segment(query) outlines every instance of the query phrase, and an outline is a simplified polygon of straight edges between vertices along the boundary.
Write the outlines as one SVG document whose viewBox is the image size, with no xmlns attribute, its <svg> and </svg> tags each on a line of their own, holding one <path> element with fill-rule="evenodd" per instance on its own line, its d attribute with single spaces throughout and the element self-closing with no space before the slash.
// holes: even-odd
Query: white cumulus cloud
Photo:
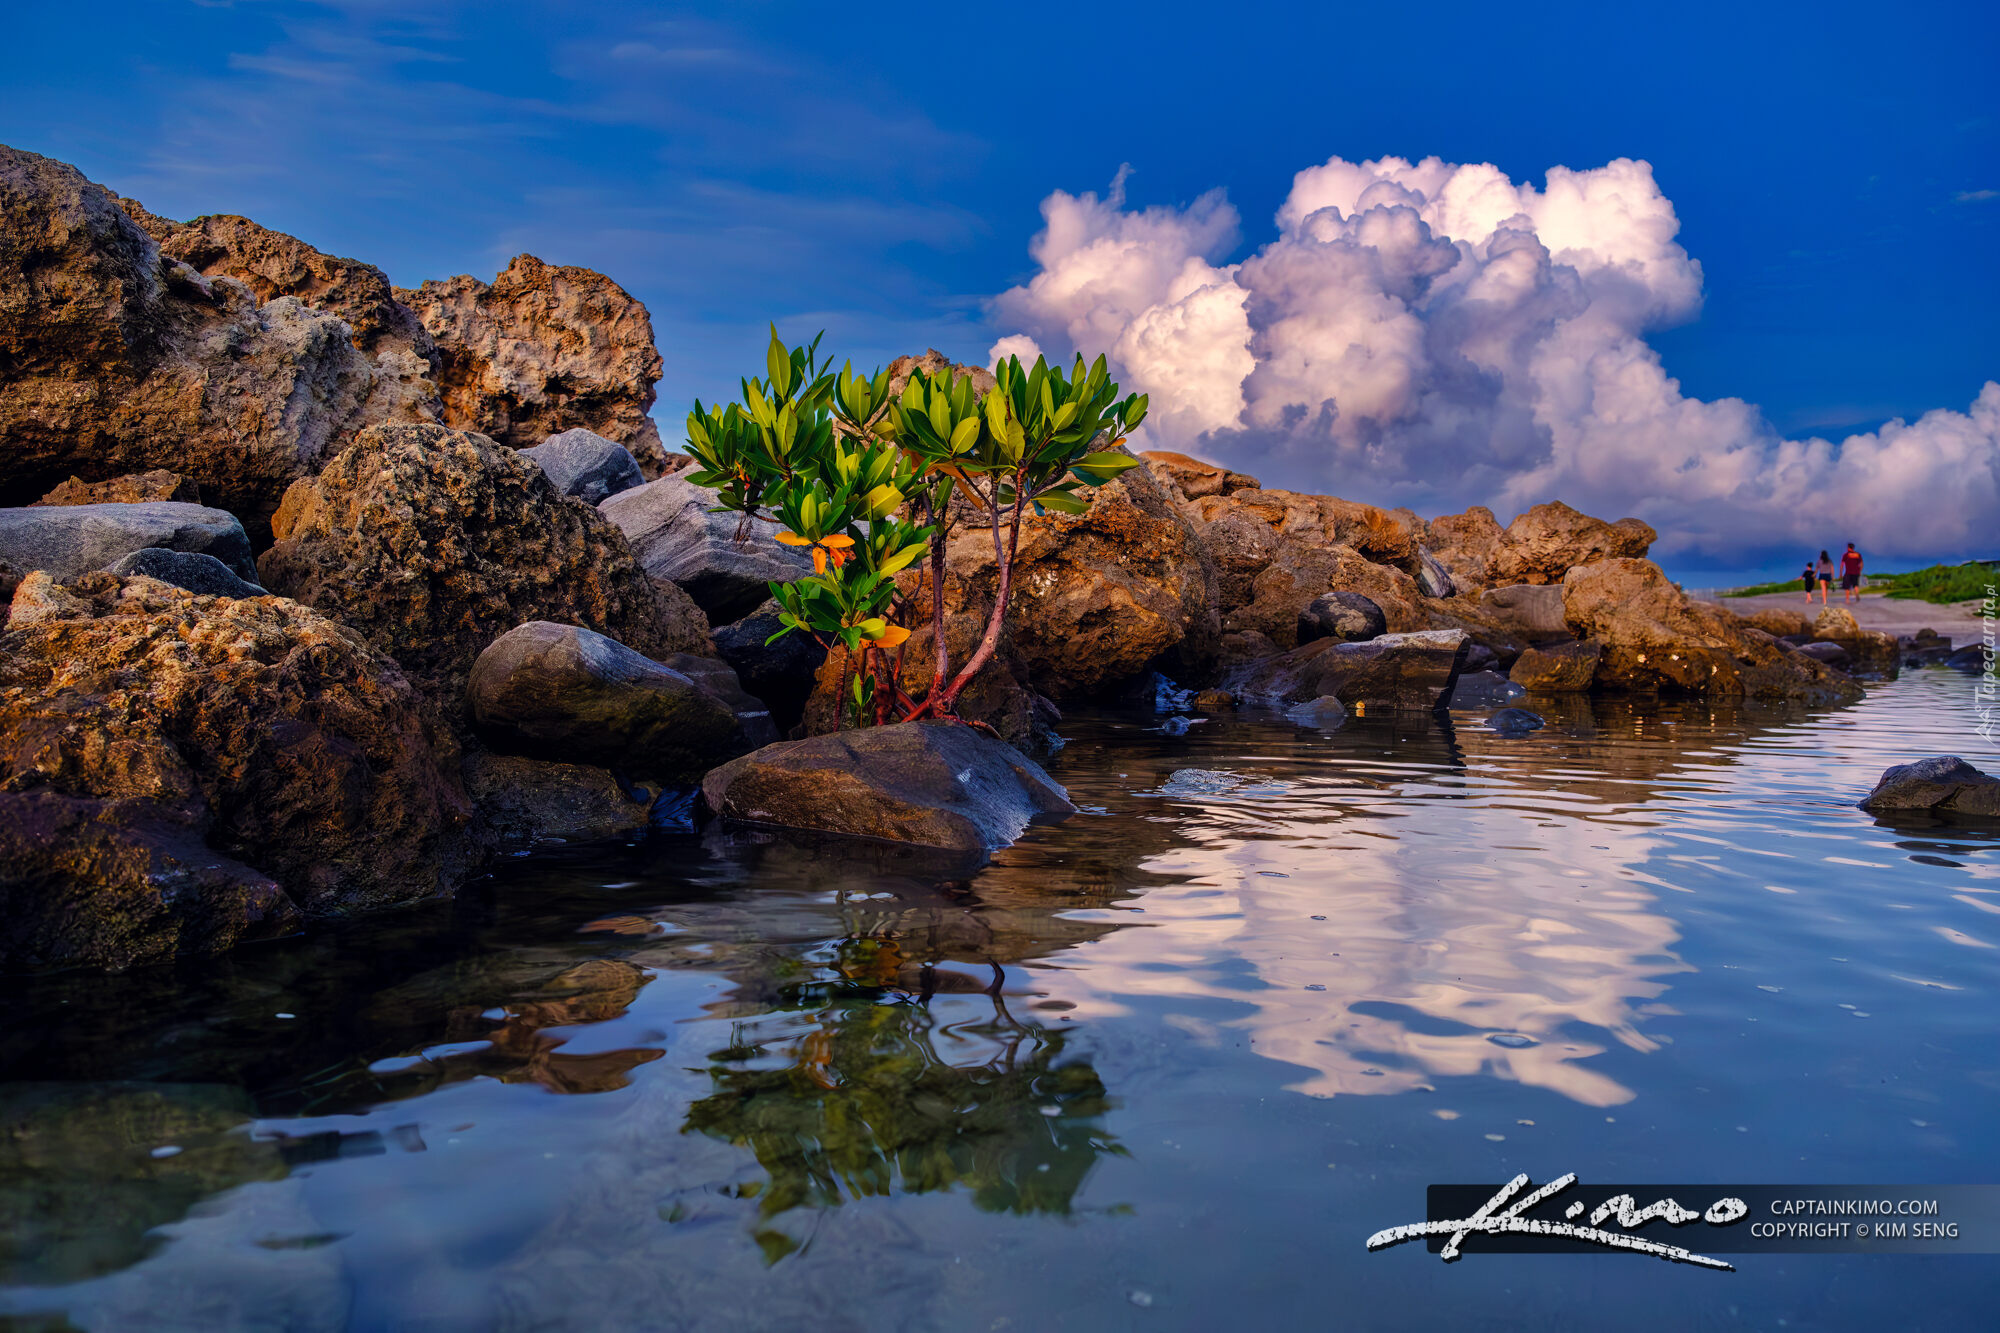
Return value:
<svg viewBox="0 0 2000 1333">
<path fill-rule="evenodd" d="M 1542 188 L 1513 182 L 1492 165 L 1333 160 L 1298 173 L 1277 217 L 1278 238 L 1232 265 L 1241 219 L 1219 190 L 1182 207 L 1126 208 L 1120 179 L 1106 197 L 1056 191 L 1041 206 L 1046 225 L 1030 247 L 1039 272 L 995 300 L 995 315 L 1011 332 L 992 354 L 1106 352 L 1125 382 L 1152 395 L 1144 445 L 1196 452 L 1281 484 L 1436 513 L 1484 502 L 1502 517 L 1551 498 L 1610 518 L 1634 513 L 1662 531 L 1661 551 L 1735 558 L 1787 544 L 1817 548 L 1855 539 L 1867 551 L 1911 557 L 1986 554 L 2000 525 L 2000 384 L 1988 383 L 1967 412 L 1941 410 L 1840 441 L 1783 439 L 1750 403 L 1686 397 L 1645 335 L 1696 316 L 1702 300 L 1702 269 L 1677 242 L 1678 218 L 1645 162 L 1621 159 L 1592 170 L 1551 169 Z"/>
</svg>

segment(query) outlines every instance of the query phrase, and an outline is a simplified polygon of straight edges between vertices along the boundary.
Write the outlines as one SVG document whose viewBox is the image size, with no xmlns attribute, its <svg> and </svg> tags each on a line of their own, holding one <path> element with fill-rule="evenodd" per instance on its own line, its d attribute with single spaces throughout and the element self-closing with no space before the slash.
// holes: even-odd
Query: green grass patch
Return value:
<svg viewBox="0 0 2000 1333">
<path fill-rule="evenodd" d="M 1804 589 L 1801 577 L 1795 577 L 1788 580 L 1757 585 L 1729 590 L 1719 595 L 1731 598 L 1746 597 L 1784 593 L 1803 594 Z"/>
<path fill-rule="evenodd" d="M 1987 597 L 1989 588 L 2000 584 L 2000 564 L 1971 562 L 1953 565 L 1935 565 L 1921 570 L 1872 577 L 1876 584 L 1888 583 L 1888 597 L 1948 604 Z"/>
</svg>

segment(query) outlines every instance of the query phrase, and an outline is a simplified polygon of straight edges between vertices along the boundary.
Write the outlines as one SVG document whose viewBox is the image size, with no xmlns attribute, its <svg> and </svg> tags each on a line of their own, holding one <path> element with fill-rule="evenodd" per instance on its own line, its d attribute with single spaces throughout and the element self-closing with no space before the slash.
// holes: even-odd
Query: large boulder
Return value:
<svg viewBox="0 0 2000 1333">
<path fill-rule="evenodd" d="M 1765 607 L 1746 612 L 1737 612 L 1739 618 L 1749 625 L 1778 638 L 1812 633 L 1813 619 L 1803 612 L 1790 609 Z"/>
<path fill-rule="evenodd" d="M 629 785 L 608 769 L 583 764 L 545 761 L 522 756 L 479 753 L 468 755 L 462 769 L 466 788 L 497 845 L 514 848 L 549 842 L 594 841 L 648 826 L 654 796 L 646 789 Z"/>
<path fill-rule="evenodd" d="M 1332 591 L 1315 598 L 1299 615 L 1296 632 L 1297 642 L 1301 644 L 1324 638 L 1332 638 L 1350 642 L 1367 641 L 1388 632 L 1387 622 L 1380 607 L 1362 594 L 1345 591 Z"/>
<path fill-rule="evenodd" d="M 1941 814 L 2000 819 L 2000 780 L 1984 773 L 1957 756 L 1937 756 L 1886 769 L 1873 790 L 1858 805 L 1874 813 L 1924 810 Z"/>
<path fill-rule="evenodd" d="M 70 476 L 95 481 L 166 467 L 197 482 L 206 501 L 239 514 L 256 537 L 288 484 L 317 470 L 335 441 L 380 415 L 379 366 L 351 343 L 349 325 L 288 295 L 265 301 L 233 277 L 209 278 L 165 254 L 109 193 L 63 163 L 0 146 L 0 503 L 24 504 Z"/>
<path fill-rule="evenodd" d="M 1627 517 L 1610 523 L 1584 514 L 1558 501 L 1537 505 L 1517 517 L 1506 529 L 1504 541 L 1491 562 L 1488 575 L 1496 582 L 1551 584 L 1560 583 L 1571 568 L 1606 560 L 1644 557 L 1658 533 L 1639 519 Z"/>
<path fill-rule="evenodd" d="M 750 614 L 713 632 L 716 654 L 733 668 L 744 689 L 766 703 L 780 732 L 787 733 L 800 722 L 829 653 L 810 634 L 795 630 L 773 640 L 782 628 L 777 601 L 768 599 Z"/>
<path fill-rule="evenodd" d="M 1148 451 L 1140 454 L 1157 476 L 1173 485 L 1185 501 L 1214 495 L 1228 495 L 1243 490 L 1262 489 L 1258 479 L 1184 454 L 1168 451 Z"/>
<path fill-rule="evenodd" d="M 1373 712 L 1433 712 L 1448 709 L 1470 640 L 1461 630 L 1388 634 L 1359 644 L 1326 639 L 1309 642 L 1276 657 L 1238 666 L 1225 675 L 1224 686 L 1240 701 L 1274 704 L 1301 703 L 1323 696 L 1336 697 L 1352 714 L 1363 715 Z"/>
<path fill-rule="evenodd" d="M 1531 647 L 1523 651 L 1513 664 L 1508 679 L 1530 693 L 1541 695 L 1587 692 L 1592 686 L 1604 646 L 1593 639 L 1549 644 L 1539 648 Z"/>
<path fill-rule="evenodd" d="M 595 509 L 559 494 L 536 464 L 480 435 L 425 426 L 369 428 L 315 478 L 295 485 L 273 522 L 278 542 L 259 559 L 263 586 L 337 616 L 394 657 L 419 685 L 455 712 L 474 658 L 495 638 L 527 620 L 551 620 L 599 631 L 651 658 L 678 651 L 709 652 L 705 619 L 684 595 L 647 577 L 616 528 Z"/>
<path fill-rule="evenodd" d="M 450 736 L 431 727 L 399 669 L 351 630 L 292 601 L 201 597 L 154 580 L 93 573 L 62 585 L 37 571 L 22 581 L 0 640 L 0 787 L 15 811 L 0 822 L 14 829 L 0 862 L 6 907 L 10 937 L 31 941 L 20 960 L 42 966 L 75 961 L 115 967 L 213 949 L 281 929 L 296 916 L 338 915 L 447 893 L 480 852 Z"/>
<path fill-rule="evenodd" d="M 22 570 L 39 569 L 60 580 L 105 567 L 137 551 L 153 547 L 212 555 L 239 576 L 254 581 L 256 568 L 248 538 L 238 520 L 227 512 L 192 504 L 158 501 L 142 503 L 121 503 L 0 509 L 0 558 Z"/>
<path fill-rule="evenodd" d="M 1279 490 L 1247 489 L 1190 500 L 1188 509 L 1201 523 L 1212 524 L 1233 513 L 1255 518 L 1277 534 L 1314 546 L 1343 545 L 1374 562 L 1404 566 L 1413 564 L 1421 544 L 1419 521 L 1406 511 L 1390 511 L 1336 497 L 1305 494 Z"/>
<path fill-rule="evenodd" d="M 1013 644 L 1034 687 L 1058 700 L 1101 693 L 1159 664 L 1194 677 L 1211 670 L 1219 648 L 1220 629 L 1216 570 L 1206 544 L 1165 486 L 1142 464 L 1103 486 L 1078 489 L 1090 508 L 1082 515 L 1047 514 L 1027 517 L 1021 527 L 1008 618 Z M 995 595 L 998 576 L 989 529 L 963 521 L 949 540 L 945 600 L 948 612 L 984 617 Z M 902 580 L 917 607 L 929 607 L 928 562 L 920 562 Z"/>
<path fill-rule="evenodd" d="M 157 469 L 152 471 L 95 482 L 86 482 L 78 477 L 72 476 L 35 502 L 35 506 L 63 506 L 168 501 L 201 504 L 199 488 L 192 482 L 172 471 Z"/>
<path fill-rule="evenodd" d="M 580 426 L 552 436 L 539 445 L 520 451 L 539 465 L 558 491 L 595 506 L 609 497 L 645 483 L 645 477 L 630 450 Z"/>
<path fill-rule="evenodd" d="M 1858 638 L 1862 632 L 1860 625 L 1852 613 L 1843 607 L 1828 606 L 1822 609 L 1813 621 L 1810 631 L 1815 638 L 1836 641 Z"/>
<path fill-rule="evenodd" d="M 1569 638 L 1570 630 L 1565 616 L 1561 586 L 1522 584 L 1510 584 L 1486 589 L 1478 596 L 1477 603 L 1507 627 L 1529 642 Z"/>
<path fill-rule="evenodd" d="M 1651 561 L 1619 557 L 1573 568 L 1563 580 L 1565 617 L 1573 633 L 1604 645 L 1593 682 L 1597 688 L 1649 693 L 1788 699 L 1819 703 L 1848 702 L 1862 697 L 1862 688 L 1845 673 L 1796 652 L 1716 604 L 1689 599 Z"/>
<path fill-rule="evenodd" d="M 548 265 L 530 254 L 517 255 L 491 284 L 463 275 L 394 291 L 397 299 L 413 309 L 438 346 L 444 422 L 522 449 L 557 433 L 579 425 L 628 448 L 651 476 L 664 471 L 665 451 L 650 413 L 663 367 L 646 307 L 611 279 L 585 268 Z"/>
<path fill-rule="evenodd" d="M 676 585 L 701 608 L 712 625 L 728 624 L 747 616 L 770 597 L 769 582 L 790 582 L 811 572 L 811 559 L 801 550 L 781 545 L 774 539 L 779 525 L 762 519 L 744 523 L 740 515 L 712 512 L 718 501 L 716 492 L 674 474 L 611 496 L 599 506 L 602 514 L 622 532 L 644 570 L 655 580 Z"/>
<path fill-rule="evenodd" d="M 369 421 L 412 422 L 437 420 L 441 407 L 437 387 L 438 353 L 428 332 L 411 309 L 397 300 L 383 270 L 361 261 L 329 255 L 296 238 L 235 215 L 208 215 L 182 225 L 161 225 L 164 220 L 152 219 L 162 255 L 210 278 L 228 278 L 244 284 L 261 304 L 286 296 L 347 324 L 350 344 L 370 361 L 374 373 L 363 413 Z"/>
<path fill-rule="evenodd" d="M 960 852 L 981 853 L 1004 846 L 1018 838 L 1032 820 L 1074 812 L 1064 792 L 1039 766 L 1011 747 L 956 723 L 928 721 L 839 732 L 773 745 L 719 767 L 703 778 L 703 799 L 710 811 L 737 822 L 914 844 Z"/>
<path fill-rule="evenodd" d="M 146 576 L 201 595 L 241 598 L 267 595 L 264 589 L 239 577 L 213 555 L 152 547 L 131 553 L 108 567 L 108 572 L 119 577 Z"/>
<path fill-rule="evenodd" d="M 480 738 L 498 751 L 614 769 L 631 778 L 674 784 L 694 781 L 718 760 L 778 739 L 768 713 L 736 690 L 736 704 L 750 704 L 742 713 L 721 692 L 598 633 L 574 626 L 535 620 L 500 636 L 480 654 L 469 672 L 466 709 Z M 734 690 L 736 679 L 725 663 L 710 662 Z"/>
<path fill-rule="evenodd" d="M 1432 520 L 1426 525 L 1431 549 L 1461 589 L 1481 589 L 1494 581 L 1491 566 L 1494 557 L 1505 541 L 1505 532 L 1489 508 L 1474 505 L 1463 514 L 1442 516 Z"/>
</svg>

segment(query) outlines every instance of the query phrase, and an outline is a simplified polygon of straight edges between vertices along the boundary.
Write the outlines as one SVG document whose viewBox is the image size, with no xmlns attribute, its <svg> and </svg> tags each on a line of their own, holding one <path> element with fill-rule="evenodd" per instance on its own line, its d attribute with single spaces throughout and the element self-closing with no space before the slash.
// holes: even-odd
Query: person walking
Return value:
<svg viewBox="0 0 2000 1333">
<path fill-rule="evenodd" d="M 1809 607 L 1812 600 L 1815 584 L 1815 567 L 1809 559 L 1802 571 L 1801 577 L 1804 591 L 1805 601 Z"/>
<path fill-rule="evenodd" d="M 1835 573 L 1835 567 L 1829 552 L 1823 548 L 1816 569 L 1822 606 L 1827 605 L 1831 583 Z M 1806 600 L 1810 601 L 1810 594 Z"/>
<path fill-rule="evenodd" d="M 1844 603 L 1850 604 L 1858 600 L 1863 564 L 1863 558 L 1853 543 L 1849 542 L 1841 560 L 1841 584 L 1844 595 Z"/>
</svg>

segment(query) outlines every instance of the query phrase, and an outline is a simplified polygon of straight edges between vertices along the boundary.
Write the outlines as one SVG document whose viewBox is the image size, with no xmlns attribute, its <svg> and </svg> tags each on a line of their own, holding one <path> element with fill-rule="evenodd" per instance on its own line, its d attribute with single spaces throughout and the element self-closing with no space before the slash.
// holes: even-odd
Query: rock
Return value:
<svg viewBox="0 0 2000 1333">
<path fill-rule="evenodd" d="M 1517 658 L 1510 672 L 1510 680 L 1531 694 L 1545 695 L 1581 692 L 1590 690 L 1604 647 L 1594 640 L 1547 645 L 1543 648 L 1528 648 Z"/>
<path fill-rule="evenodd" d="M 1516 518 L 1506 529 L 1504 541 L 1491 562 L 1490 573 L 1494 581 L 1539 584 L 1560 584 L 1571 568 L 1606 560 L 1644 557 L 1658 533 L 1637 518 L 1627 518 L 1611 523 L 1585 515 L 1557 501 L 1534 506 Z"/>
<path fill-rule="evenodd" d="M 770 597 L 769 582 L 790 582 L 812 572 L 811 560 L 801 549 L 782 546 L 774 539 L 779 525 L 760 519 L 743 526 L 740 515 L 712 513 L 718 494 L 675 475 L 612 495 L 599 509 L 624 535 L 643 569 L 653 580 L 675 584 L 701 608 L 711 625 L 728 624 L 749 615 Z"/>
<path fill-rule="evenodd" d="M 1525 735 L 1546 725 L 1542 717 L 1532 712 L 1517 708 L 1503 708 L 1490 716 L 1487 721 L 1488 728 L 1503 735 L 1514 736 Z"/>
<path fill-rule="evenodd" d="M 0 642 L 0 792 L 44 800 L 24 825 L 30 834 L 0 864 L 15 919 L 46 913 L 49 924 L 36 947 L 40 962 L 122 966 L 215 948 L 285 928 L 293 911 L 325 917 L 447 893 L 481 852 L 450 736 L 427 725 L 417 697 L 395 666 L 349 629 L 295 602 L 269 597 L 236 600 L 199 596 L 154 580 L 92 573 L 62 585 L 35 571 L 22 581 Z"/>
<path fill-rule="evenodd" d="M 955 723 L 927 721 L 835 733 L 773 745 L 714 769 L 702 780 L 703 798 L 710 811 L 739 822 L 916 844 L 960 852 L 986 852 L 1012 843 L 1034 819 L 1074 812 L 1062 788 L 1017 750 Z"/>
<path fill-rule="evenodd" d="M 1858 639 L 1862 633 L 1861 628 L 1852 613 L 1843 607 L 1828 606 L 1819 612 L 1811 627 L 1811 631 L 1815 638 L 1825 640 L 1847 640 Z"/>
<path fill-rule="evenodd" d="M 1367 641 L 1389 631 L 1381 607 L 1362 594 L 1344 591 L 1332 591 L 1316 597 L 1297 618 L 1297 642 L 1302 644 L 1322 638 L 1333 638 L 1348 642 Z"/>
<path fill-rule="evenodd" d="M 1238 491 L 1260 489 L 1261 485 L 1255 477 L 1233 472 L 1219 465 L 1208 463 L 1183 454 L 1167 451 L 1149 451 L 1140 454 L 1155 474 L 1173 485 L 1184 499 L 1191 500 L 1213 495 L 1229 495 Z"/>
<path fill-rule="evenodd" d="M 686 677 L 719 699 L 729 708 L 736 719 L 740 740 L 732 742 L 748 751 L 783 738 L 767 705 L 744 688 L 734 669 L 725 661 L 717 657 L 682 652 L 665 654 L 658 660 L 661 665 Z"/>
<path fill-rule="evenodd" d="M 1441 599 L 1454 597 L 1458 589 L 1448 569 L 1429 550 L 1419 549 L 1416 554 L 1413 574 L 1420 592 L 1427 597 Z"/>
<path fill-rule="evenodd" d="M 1990 673 L 1994 658 L 1982 644 L 1976 643 L 1954 650 L 1945 660 L 1945 665 L 1953 669 L 1971 673 Z"/>
<path fill-rule="evenodd" d="M 1235 698 L 1227 691 L 1216 689 L 1197 691 L 1192 701 L 1192 706 L 1196 712 L 1211 714 L 1232 711 L 1235 706 Z"/>
<path fill-rule="evenodd" d="M 302 241 L 239 216 L 209 215 L 175 227 L 159 238 L 162 257 L 182 263 L 207 278 L 230 278 L 242 283 L 261 304 L 286 296 L 347 324 L 350 344 L 370 360 L 374 374 L 363 414 L 368 421 L 413 423 L 437 420 L 441 408 L 437 386 L 438 356 L 433 340 L 413 311 L 396 299 L 388 279 L 379 268 L 359 261 L 328 255 Z"/>
<path fill-rule="evenodd" d="M 166 255 L 110 193 L 59 161 L 0 147 L 0 502 L 24 503 L 73 474 L 88 482 L 165 467 L 197 483 L 206 502 L 238 514 L 257 537 L 288 484 L 315 471 L 334 443 L 369 421 L 380 408 L 377 365 L 350 343 L 348 324 L 288 296 L 261 303 L 249 287 L 231 278 L 210 279 Z"/>
<path fill-rule="evenodd" d="M 78 966 L 118 970 L 135 965 L 218 952 L 240 943 L 283 936 L 299 927 L 301 914 L 277 883 L 259 872 L 204 845 L 200 827 L 181 812 L 149 800 L 80 798 L 46 790 L 0 791 L 0 909 L 8 925 L 0 934 L 0 971 L 15 972 Z"/>
<path fill-rule="evenodd" d="M 722 759 L 777 739 L 767 711 L 760 708 L 741 718 L 731 703 L 706 686 L 603 635 L 574 626 L 534 620 L 502 635 L 480 654 L 469 673 L 466 709 L 480 738 L 499 752 L 616 769 L 627 777 L 670 784 L 692 782 Z M 718 661 L 715 665 L 735 685 L 733 671 Z"/>
<path fill-rule="evenodd" d="M 1489 611 L 1508 628 L 1530 643 L 1552 639 L 1567 639 L 1572 636 L 1564 614 L 1562 588 L 1558 585 L 1509 584 L 1486 589 L 1479 595 L 1478 604 Z"/>
<path fill-rule="evenodd" d="M 960 377 L 971 377 L 976 397 L 981 398 L 997 385 L 997 380 L 991 369 L 953 362 L 936 348 L 930 348 L 921 356 L 908 355 L 897 358 L 890 363 L 887 391 L 890 397 L 900 396 L 912 375 L 918 372 L 933 376 L 948 367 Z"/>
<path fill-rule="evenodd" d="M 540 466 L 558 491 L 596 506 L 609 497 L 645 483 L 645 477 L 631 451 L 584 428 L 575 428 L 549 437 L 543 444 L 519 451 Z"/>
<path fill-rule="evenodd" d="M 1925 630 L 1914 636 L 1901 636 L 1897 641 L 1904 665 L 1915 667 L 1946 663 L 1953 651 L 1950 641 L 1937 636 L 1934 631 Z"/>
<path fill-rule="evenodd" d="M 1748 613 L 1739 613 L 1739 619 L 1752 626 L 1781 639 L 1789 635 L 1806 634 L 1811 633 L 1811 619 L 1802 612 L 1779 608 L 1762 608 Z"/>
<path fill-rule="evenodd" d="M 1285 718 L 1300 727 L 1325 731 L 1338 730 L 1347 720 L 1347 710 L 1338 698 L 1331 696 L 1322 696 L 1311 700 L 1293 705 L 1285 710 Z"/>
<path fill-rule="evenodd" d="M 1501 656 L 1490 647 L 1474 638 L 1468 648 L 1464 669 L 1466 673 L 1497 672 L 1501 665 Z"/>
<path fill-rule="evenodd" d="M 209 554 L 150 547 L 131 553 L 109 566 L 108 572 L 121 578 L 139 576 L 153 578 L 197 594 L 235 598 L 255 597 L 268 595 L 264 589 L 239 577 L 218 559 Z"/>
<path fill-rule="evenodd" d="M 795 631 L 768 642 L 782 628 L 777 601 L 768 599 L 747 617 L 713 631 L 716 654 L 733 668 L 743 688 L 766 704 L 780 733 L 787 734 L 799 724 L 816 683 L 817 676 L 827 659 L 827 651 L 806 633 Z"/>
<path fill-rule="evenodd" d="M 1265 634 L 1255 631 L 1237 631 L 1224 634 L 1218 660 L 1219 667 L 1225 668 L 1276 656 L 1283 650 Z"/>
<path fill-rule="evenodd" d="M 1463 589 L 1480 589 L 1492 582 L 1490 562 L 1505 540 L 1505 533 L 1489 508 L 1474 506 L 1463 514 L 1442 516 L 1426 525 L 1433 554 L 1451 574 L 1456 585 Z"/>
<path fill-rule="evenodd" d="M 200 505 L 199 487 L 177 474 L 163 469 L 91 483 L 73 476 L 34 502 L 34 506 L 70 506 L 109 503 L 141 503 L 151 501 L 171 501 Z"/>
<path fill-rule="evenodd" d="M 548 841 L 589 841 L 613 837 L 648 824 L 652 801 L 645 789 L 630 790 L 607 769 L 572 763 L 545 762 L 521 756 L 482 754 L 467 757 L 463 769 L 466 787 L 497 842 L 516 847 Z"/>
<path fill-rule="evenodd" d="M 1452 694 L 1449 707 L 1455 710 L 1488 708 L 1501 706 L 1527 693 L 1524 687 L 1493 671 L 1468 672 L 1460 673 Z"/>
<path fill-rule="evenodd" d="M 1103 692 L 1156 666 L 1197 676 L 1213 667 L 1220 639 L 1216 569 L 1206 544 L 1166 489 L 1142 463 L 1104 486 L 1080 488 L 1075 494 L 1090 506 L 1086 514 L 1030 516 L 1023 522 L 1017 552 L 1008 619 L 1013 645 L 1034 688 L 1059 701 Z M 985 617 L 995 594 L 997 575 L 989 531 L 962 522 L 947 545 L 946 611 Z M 918 607 L 929 607 L 928 562 L 921 561 L 901 580 Z"/>
<path fill-rule="evenodd" d="M 478 435 L 428 426 L 369 428 L 316 478 L 293 487 L 273 525 L 279 541 L 259 561 L 265 587 L 338 616 L 395 658 L 416 683 L 455 715 L 472 662 L 499 632 L 530 620 L 550 620 L 596 630 L 651 658 L 682 650 L 704 654 L 710 649 L 704 618 L 684 594 L 648 579 L 617 529 L 596 510 L 560 495 L 534 463 Z"/>
<path fill-rule="evenodd" d="M 1310 642 L 1274 658 L 1233 668 L 1223 683 L 1239 699 L 1272 704 L 1302 702 L 1324 696 L 1336 697 L 1357 716 L 1370 711 L 1427 712 L 1448 708 L 1469 640 L 1461 630 L 1386 635 L 1358 644 L 1326 639 Z"/>
<path fill-rule="evenodd" d="M 1778 698 L 1813 703 L 1848 702 L 1862 697 L 1862 688 L 1844 673 L 1791 650 L 1716 604 L 1689 599 L 1650 561 L 1622 557 L 1576 567 L 1563 580 L 1566 619 L 1574 632 L 1604 644 L 1593 681 L 1597 688 L 1704 696 Z"/>
<path fill-rule="evenodd" d="M 1850 655 L 1839 643 L 1828 640 L 1811 642 L 1797 647 L 1796 651 L 1834 667 L 1846 670 L 1850 665 Z"/>
<path fill-rule="evenodd" d="M 549 265 L 526 253 L 515 257 L 490 285 L 468 276 L 424 282 L 417 290 L 396 289 L 395 296 L 414 311 L 437 344 L 445 424 L 482 433 L 504 444 L 526 449 L 572 427 L 584 427 L 629 449 L 650 477 L 662 473 L 665 451 L 650 413 L 663 367 L 645 306 L 607 277 L 587 269 Z"/>
<path fill-rule="evenodd" d="M 8 607 L 21 580 L 27 571 L 23 570 L 4 559 L 0 559 L 0 628 L 5 626 Z"/>
<path fill-rule="evenodd" d="M 1942 814 L 2000 818 L 2000 780 L 1981 772 L 1958 756 L 1937 756 L 1886 769 L 1873 790 L 1858 805 L 1872 812 L 1926 810 Z"/>
<path fill-rule="evenodd" d="M 1333 497 L 1282 491 L 1248 489 L 1189 501 L 1189 512 L 1207 525 L 1234 513 L 1248 515 L 1279 535 L 1313 546 L 1344 545 L 1371 561 L 1388 564 L 1415 562 L 1420 544 L 1414 516 Z"/>
<path fill-rule="evenodd" d="M 1851 663 L 1843 669 L 1855 676 L 1874 680 L 1894 680 L 1900 675 L 1903 656 L 1895 637 L 1882 632 L 1865 630 L 1856 638 L 1835 641 L 1849 657 Z"/>
<path fill-rule="evenodd" d="M 153 547 L 211 555 L 240 577 L 255 580 L 256 570 L 248 538 L 238 520 L 227 512 L 186 503 L 160 501 L 141 503 L 118 503 L 0 509 L 0 557 L 20 569 L 42 569 L 58 581 L 107 566 L 139 550 Z"/>
</svg>

